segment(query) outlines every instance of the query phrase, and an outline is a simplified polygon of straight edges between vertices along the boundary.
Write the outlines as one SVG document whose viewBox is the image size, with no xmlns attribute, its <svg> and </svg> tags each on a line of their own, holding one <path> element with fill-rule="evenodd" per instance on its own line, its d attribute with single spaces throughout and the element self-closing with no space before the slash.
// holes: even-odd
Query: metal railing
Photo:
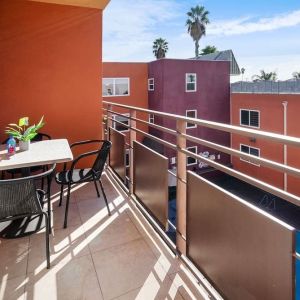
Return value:
<svg viewBox="0 0 300 300">
<path fill-rule="evenodd" d="M 177 167 L 175 172 L 168 171 L 169 174 L 176 177 L 176 186 L 177 190 L 176 197 L 177 208 L 176 227 L 172 225 L 176 230 L 176 251 L 185 258 L 187 247 L 187 207 L 187 157 L 191 157 L 198 161 L 202 162 L 214 170 L 217 170 L 243 181 L 264 191 L 295 205 L 300 206 L 300 197 L 287 191 L 244 173 L 229 166 L 216 161 L 208 157 L 189 151 L 187 146 L 187 142 L 191 142 L 217 151 L 223 153 L 232 157 L 236 157 L 261 166 L 298 178 L 300 178 L 300 169 L 268 159 L 262 157 L 256 156 L 234 149 L 230 145 L 226 146 L 195 136 L 186 133 L 186 126 L 188 122 L 206 128 L 221 131 L 227 134 L 235 134 L 252 138 L 258 138 L 262 140 L 271 141 L 275 143 L 299 148 L 300 154 L 300 138 L 294 137 L 258 130 L 215 122 L 199 119 L 190 118 L 178 115 L 135 107 L 106 101 L 103 101 L 104 105 L 104 114 L 103 129 L 108 138 L 109 128 L 113 128 L 116 123 L 128 130 L 128 140 L 125 144 L 129 149 L 130 157 L 133 158 L 133 147 L 134 143 L 137 139 L 137 135 L 141 135 L 158 143 L 176 152 L 177 156 Z M 153 115 L 159 117 L 173 120 L 176 124 L 176 128 L 169 128 L 156 124 L 148 122 L 149 115 Z M 128 179 L 128 191 L 132 198 L 135 198 L 133 187 L 134 173 L 134 161 L 130 159 Z M 147 130 L 142 130 L 140 124 L 144 127 L 168 134 L 172 139 L 168 140 L 152 134 Z M 128 124 L 117 120 L 113 116 L 121 116 L 129 120 Z M 137 117 L 137 114 L 143 115 L 145 118 Z M 156 230 L 161 231 L 158 225 Z M 124 115 L 125 111 L 128 115 Z"/>
</svg>

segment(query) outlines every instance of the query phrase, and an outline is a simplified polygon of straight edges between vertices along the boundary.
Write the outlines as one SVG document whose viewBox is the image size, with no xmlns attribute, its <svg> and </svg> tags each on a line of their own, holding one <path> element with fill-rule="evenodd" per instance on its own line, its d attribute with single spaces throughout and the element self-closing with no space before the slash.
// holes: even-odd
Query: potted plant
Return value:
<svg viewBox="0 0 300 300">
<path fill-rule="evenodd" d="M 30 141 L 38 134 L 38 130 L 44 126 L 43 117 L 41 119 L 37 125 L 35 125 L 29 126 L 29 119 L 28 117 L 24 117 L 20 119 L 18 124 L 13 124 L 15 123 L 9 124 L 6 128 L 6 134 L 7 134 L 14 137 L 15 139 L 19 140 L 19 147 L 21 151 L 24 151 L 29 150 Z"/>
</svg>

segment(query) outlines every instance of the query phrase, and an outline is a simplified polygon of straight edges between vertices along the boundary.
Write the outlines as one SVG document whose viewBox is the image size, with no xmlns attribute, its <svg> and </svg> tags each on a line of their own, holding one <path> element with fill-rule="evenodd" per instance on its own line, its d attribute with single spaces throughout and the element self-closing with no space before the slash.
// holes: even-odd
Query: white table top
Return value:
<svg viewBox="0 0 300 300">
<path fill-rule="evenodd" d="M 0 170 L 5 170 L 17 168 L 21 168 L 42 165 L 57 163 L 67 162 L 73 160 L 73 155 L 70 148 L 68 141 L 65 139 L 57 139 L 55 140 L 48 140 L 37 142 L 31 143 L 28 151 L 19 151 L 18 147 L 15 155 L 11 156 L 7 155 L 6 145 L 0 145 Z"/>
</svg>

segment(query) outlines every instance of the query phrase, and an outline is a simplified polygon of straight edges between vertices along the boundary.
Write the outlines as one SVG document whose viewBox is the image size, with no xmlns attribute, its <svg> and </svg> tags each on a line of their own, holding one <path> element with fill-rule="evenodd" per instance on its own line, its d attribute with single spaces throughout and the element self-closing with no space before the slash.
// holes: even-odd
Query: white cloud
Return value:
<svg viewBox="0 0 300 300">
<path fill-rule="evenodd" d="M 177 6 L 174 2 L 166 0 L 127 0 L 125 4 L 123 0 L 113 0 L 104 12 L 104 43 L 103 56 L 106 61 L 111 60 L 118 61 L 125 60 L 129 57 L 136 57 L 136 59 L 146 60 L 152 57 L 151 49 L 153 40 L 158 37 L 155 29 L 161 25 L 161 32 L 164 32 L 164 23 L 169 21 L 177 17 Z"/>
<path fill-rule="evenodd" d="M 281 14 L 268 18 L 261 18 L 257 20 L 250 17 L 245 17 L 232 20 L 223 20 L 216 21 L 209 25 L 207 29 L 208 35 L 229 35 L 246 34 L 250 33 L 268 31 L 289 27 L 300 25 L 300 9 L 292 12 Z"/>
</svg>

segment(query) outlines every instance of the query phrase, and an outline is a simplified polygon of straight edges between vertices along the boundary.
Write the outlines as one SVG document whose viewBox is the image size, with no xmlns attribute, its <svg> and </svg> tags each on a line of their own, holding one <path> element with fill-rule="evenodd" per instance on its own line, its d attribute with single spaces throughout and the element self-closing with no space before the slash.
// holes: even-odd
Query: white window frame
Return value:
<svg viewBox="0 0 300 300">
<path fill-rule="evenodd" d="M 185 76 L 185 92 L 196 92 L 197 90 L 197 73 L 186 73 Z M 192 82 L 188 82 L 188 79 L 190 75 L 194 75 L 195 77 L 195 89 L 193 90 L 188 90 L 187 87 L 188 83 L 194 83 Z"/>
<path fill-rule="evenodd" d="M 153 114 L 149 114 L 149 121 L 148 119 L 149 123 L 154 124 L 155 122 L 155 115 Z"/>
<path fill-rule="evenodd" d="M 240 122 L 240 126 L 246 127 L 257 128 L 255 129 L 260 129 L 260 112 L 259 110 L 249 109 L 240 108 L 239 116 Z M 250 125 L 250 113 L 253 112 L 257 112 L 258 114 L 258 126 L 254 126 Z M 249 125 L 242 124 L 242 119 L 241 117 L 242 111 L 248 111 L 249 115 Z"/>
<path fill-rule="evenodd" d="M 121 125 L 113 120 L 117 119 L 116 118 L 116 117 L 120 117 L 120 115 L 112 115 L 113 122 L 112 120 L 113 125 L 112 123 L 114 129 L 120 132 L 128 132 L 129 130 L 129 128 L 128 128 L 125 130 L 120 130 L 116 129 L 116 125 Z M 128 117 L 131 115 L 128 113 L 126 113 L 124 114 L 121 115 L 125 117 L 127 116 Z M 130 124 L 130 119 L 127 119 L 128 123 L 127 125 L 129 126 Z"/>
<path fill-rule="evenodd" d="M 154 78 L 149 78 L 148 81 L 148 91 L 154 91 L 155 87 L 155 82 Z M 152 80 L 152 84 L 151 82 Z"/>
<path fill-rule="evenodd" d="M 187 156 L 186 158 L 186 162 L 187 166 L 190 166 L 197 165 L 197 159 L 190 156 Z M 187 147 L 186 150 L 188 150 L 194 148 L 195 150 L 195 154 L 197 154 L 198 148 L 197 146 L 190 146 L 192 147 Z M 188 158 L 192 158 L 196 160 L 195 161 L 194 163 L 188 164 Z"/>
<path fill-rule="evenodd" d="M 177 158 L 175 157 L 171 157 L 170 160 L 170 164 L 172 165 L 176 164 L 176 162 Z"/>
<path fill-rule="evenodd" d="M 111 95 L 103 95 L 102 93 L 102 97 L 123 97 L 130 96 L 130 78 L 128 77 L 118 77 L 114 78 L 106 77 L 102 79 L 102 83 L 103 85 L 103 80 L 107 79 L 109 80 L 113 80 L 113 94 Z M 128 94 L 120 95 L 115 95 L 115 84 L 116 80 L 120 80 L 118 79 L 127 79 L 128 83 Z"/>
<path fill-rule="evenodd" d="M 197 128 L 197 125 L 195 124 L 192 125 L 194 126 L 188 126 L 188 124 L 190 123 L 186 122 L 186 129 L 190 129 Z M 187 116 L 188 112 L 195 112 L 195 118 L 197 118 L 197 110 L 196 109 L 192 110 L 186 110 L 186 117 L 189 117 Z M 191 122 L 190 124 L 192 124 Z"/>
<path fill-rule="evenodd" d="M 255 157 L 260 157 L 260 148 L 253 147 L 249 145 L 244 144 L 240 144 L 240 151 L 243 153 L 249 154 L 250 156 L 250 148 L 251 148 L 257 150 L 258 150 L 258 156 Z M 240 160 L 250 164 L 254 165 L 258 167 L 260 167 L 260 164 L 254 163 L 246 159 L 240 157 Z M 247 147 L 249 148 L 249 153 L 243 152 L 242 150 L 242 146 Z M 253 154 L 252 156 L 254 156 Z"/>
</svg>

